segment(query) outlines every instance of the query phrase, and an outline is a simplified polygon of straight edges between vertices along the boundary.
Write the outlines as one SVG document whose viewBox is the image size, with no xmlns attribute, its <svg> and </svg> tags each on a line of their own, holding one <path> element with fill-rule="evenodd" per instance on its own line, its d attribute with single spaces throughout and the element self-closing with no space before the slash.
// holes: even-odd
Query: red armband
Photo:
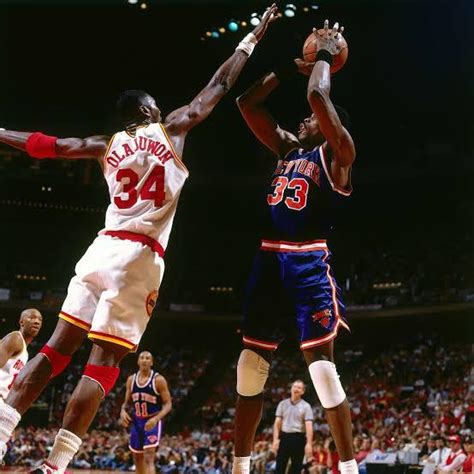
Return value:
<svg viewBox="0 0 474 474">
<path fill-rule="evenodd" d="M 71 355 L 63 355 L 51 347 L 46 344 L 40 351 L 49 361 L 51 365 L 52 369 L 52 373 L 50 378 L 53 378 L 62 373 L 66 367 L 67 367 L 71 360 Z"/>
<path fill-rule="evenodd" d="M 39 159 L 48 158 L 53 158 L 57 157 L 56 148 L 57 137 L 45 135 L 40 132 L 35 132 L 30 135 L 26 142 L 26 151 L 31 157 Z"/>
<path fill-rule="evenodd" d="M 104 393 L 106 397 L 114 386 L 120 373 L 120 367 L 99 366 L 91 364 L 86 364 L 83 376 L 92 380 L 96 382 L 101 388 Z"/>
</svg>

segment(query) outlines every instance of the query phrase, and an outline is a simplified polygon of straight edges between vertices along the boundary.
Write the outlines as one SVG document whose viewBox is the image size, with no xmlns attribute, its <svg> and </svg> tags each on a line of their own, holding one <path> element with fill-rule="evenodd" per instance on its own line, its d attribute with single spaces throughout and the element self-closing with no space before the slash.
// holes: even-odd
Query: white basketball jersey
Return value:
<svg viewBox="0 0 474 474">
<path fill-rule="evenodd" d="M 107 231 L 125 231 L 137 233 L 153 238 L 165 249 L 167 245 L 181 190 L 188 176 L 188 171 L 176 153 L 162 125 L 157 123 L 146 126 L 138 127 L 134 136 L 126 131 L 119 132 L 112 137 L 104 159 L 104 175 L 107 182 L 111 201 L 106 214 L 105 229 L 100 232 L 102 234 Z"/>
<path fill-rule="evenodd" d="M 20 331 L 21 338 L 22 336 L 23 346 L 22 351 L 17 355 L 9 359 L 5 365 L 0 369 L 0 398 L 6 399 L 14 380 L 20 371 L 26 364 L 28 360 L 27 346 Z"/>
</svg>

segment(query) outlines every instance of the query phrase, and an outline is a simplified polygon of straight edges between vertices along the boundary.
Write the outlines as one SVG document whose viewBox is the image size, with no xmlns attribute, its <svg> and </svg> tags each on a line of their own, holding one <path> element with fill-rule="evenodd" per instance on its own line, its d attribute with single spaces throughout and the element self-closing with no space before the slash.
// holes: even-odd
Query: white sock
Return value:
<svg viewBox="0 0 474 474">
<path fill-rule="evenodd" d="M 233 464 L 232 469 L 232 474 L 249 474 L 250 470 L 250 456 L 246 456 L 240 457 L 234 456 Z"/>
<path fill-rule="evenodd" d="M 339 469 L 341 473 L 342 474 L 358 474 L 358 467 L 357 463 L 354 458 L 351 460 L 342 462 L 341 460 L 339 463 Z"/>
<path fill-rule="evenodd" d="M 12 407 L 5 403 L 0 403 L 0 443 L 7 443 L 11 437 L 13 433 L 21 418 L 21 415 Z"/>
<path fill-rule="evenodd" d="M 55 439 L 53 447 L 48 457 L 47 462 L 56 467 L 59 472 L 63 473 L 72 459 L 79 449 L 80 445 L 82 444 L 82 440 L 75 434 L 65 429 L 60 429 Z"/>
</svg>

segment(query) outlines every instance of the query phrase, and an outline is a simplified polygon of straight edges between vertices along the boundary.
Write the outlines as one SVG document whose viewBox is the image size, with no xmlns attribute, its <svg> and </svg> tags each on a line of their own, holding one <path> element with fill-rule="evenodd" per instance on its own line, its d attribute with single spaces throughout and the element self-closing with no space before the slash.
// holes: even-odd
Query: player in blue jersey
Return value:
<svg viewBox="0 0 474 474">
<path fill-rule="evenodd" d="M 235 417 L 235 454 L 233 473 L 248 474 L 254 437 L 262 412 L 264 386 L 268 376 L 272 352 L 276 349 L 291 327 L 298 327 L 301 348 L 312 380 L 322 405 L 326 410 L 327 419 L 341 459 L 340 470 L 343 474 L 357 473 L 352 446 L 352 433 L 350 409 L 334 363 L 334 340 L 341 327 L 348 329 L 343 302 L 330 265 L 330 252 L 325 241 L 330 235 L 339 201 L 346 199 L 351 193 L 351 168 L 355 158 L 355 146 L 347 127 L 348 115 L 334 106 L 330 98 L 331 75 L 330 68 L 334 56 L 340 52 L 338 38 L 342 30 L 337 22 L 331 30 L 326 20 L 323 32 L 314 31 L 314 39 L 318 47 L 316 62 L 312 65 L 307 90 L 307 97 L 312 114 L 301 123 L 297 135 L 280 128 L 265 106 L 265 100 L 280 83 L 279 74 L 272 72 L 264 77 L 237 99 L 238 106 L 248 126 L 259 140 L 274 152 L 278 161 L 266 198 L 267 212 L 267 224 L 262 235 L 261 247 L 256 257 L 250 278 L 244 312 L 243 347 L 237 367 L 237 386 L 238 398 Z M 304 448 L 308 458 L 312 458 L 312 449 L 308 442 Z M 300 71 L 309 66 L 300 60 L 295 60 Z"/>
<path fill-rule="evenodd" d="M 172 407 L 172 402 L 166 379 L 157 372 L 153 371 L 153 356 L 149 351 L 139 353 L 138 361 L 139 371 L 135 374 L 128 377 L 126 385 L 126 393 L 124 402 L 122 406 L 120 418 L 123 426 L 127 427 L 131 425 L 129 447 L 133 454 L 137 474 L 155 474 L 155 453 L 161 437 L 163 419 L 170 411 Z M 132 416 L 127 412 L 128 406 L 132 401 Z"/>
</svg>

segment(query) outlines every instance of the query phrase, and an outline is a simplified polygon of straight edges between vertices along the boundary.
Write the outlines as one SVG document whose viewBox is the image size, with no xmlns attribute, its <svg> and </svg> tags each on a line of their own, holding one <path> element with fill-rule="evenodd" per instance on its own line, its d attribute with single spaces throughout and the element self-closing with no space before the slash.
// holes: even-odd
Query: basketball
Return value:
<svg viewBox="0 0 474 474">
<path fill-rule="evenodd" d="M 342 47 L 341 52 L 337 55 L 333 57 L 333 63 L 330 70 L 332 74 L 336 73 L 338 71 L 342 68 L 346 61 L 348 57 L 348 46 L 346 41 L 341 34 L 338 40 Z M 317 46 L 315 42 L 314 33 L 311 33 L 305 41 L 303 48 L 303 57 L 304 61 L 311 63 L 315 62 L 317 51 Z M 322 34 L 324 30 L 319 28 L 318 32 Z"/>
</svg>

